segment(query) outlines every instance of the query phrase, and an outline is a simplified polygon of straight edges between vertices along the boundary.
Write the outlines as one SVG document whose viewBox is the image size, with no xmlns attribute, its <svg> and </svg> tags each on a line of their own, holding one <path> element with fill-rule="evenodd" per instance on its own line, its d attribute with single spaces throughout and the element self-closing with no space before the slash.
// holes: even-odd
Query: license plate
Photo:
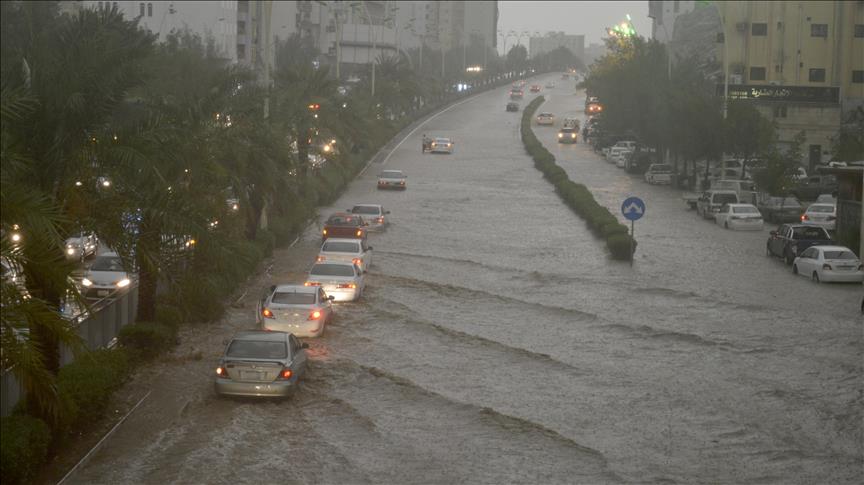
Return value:
<svg viewBox="0 0 864 485">
<path fill-rule="evenodd" d="M 262 373 L 258 372 L 250 371 L 244 371 L 242 374 L 243 378 L 247 380 L 261 380 L 262 376 Z"/>
<path fill-rule="evenodd" d="M 106 296 L 109 294 L 109 290 L 98 290 L 97 293 L 98 296 Z"/>
<path fill-rule="evenodd" d="M 854 269 L 854 266 L 839 266 L 838 269 L 843 270 L 850 270 Z"/>
</svg>

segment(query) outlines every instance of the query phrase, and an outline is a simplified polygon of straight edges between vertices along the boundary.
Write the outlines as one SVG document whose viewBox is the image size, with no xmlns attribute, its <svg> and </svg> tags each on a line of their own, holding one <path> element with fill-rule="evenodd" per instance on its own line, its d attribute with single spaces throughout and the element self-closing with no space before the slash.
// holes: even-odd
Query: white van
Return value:
<svg viewBox="0 0 864 485">
<path fill-rule="evenodd" d="M 753 181 L 745 180 L 712 180 L 710 184 L 710 190 L 731 190 L 736 192 L 740 203 L 744 203 L 757 204 L 756 195 L 755 184 Z"/>
</svg>

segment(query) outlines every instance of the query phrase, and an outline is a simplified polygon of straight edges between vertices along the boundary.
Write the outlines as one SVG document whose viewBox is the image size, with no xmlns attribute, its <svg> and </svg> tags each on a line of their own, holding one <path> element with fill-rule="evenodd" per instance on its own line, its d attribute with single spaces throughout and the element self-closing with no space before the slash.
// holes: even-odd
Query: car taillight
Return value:
<svg viewBox="0 0 864 485">
<path fill-rule="evenodd" d="M 357 230 L 355 234 L 356 234 L 357 238 L 358 237 L 362 236 L 363 232 L 362 230 Z"/>
<path fill-rule="evenodd" d="M 405 185 L 405 181 L 400 181 L 400 185 Z"/>
<path fill-rule="evenodd" d="M 311 312 L 308 319 L 311 320 L 316 320 L 320 318 L 321 316 L 321 312 L 317 310 Z"/>
<path fill-rule="evenodd" d="M 822 270 L 831 270 L 833 269 L 830 264 L 823 264 Z"/>
<path fill-rule="evenodd" d="M 323 235 L 327 235 L 328 231 L 327 233 L 327 229 L 325 229 L 322 231 Z"/>
<path fill-rule="evenodd" d="M 326 260 L 325 256 L 322 256 L 320 255 L 316 257 L 316 262 L 322 262 Z"/>
<path fill-rule="evenodd" d="M 308 286 L 306 287 L 313 286 L 320 286 L 320 283 L 318 282 L 306 281 L 308 282 L 304 282 L 304 286 Z"/>
<path fill-rule="evenodd" d="M 801 219 L 802 222 L 809 220 L 809 216 L 805 215 L 807 214 L 802 214 L 800 219 Z"/>
<path fill-rule="evenodd" d="M 280 371 L 278 378 L 280 380 L 285 380 L 289 379 L 293 376 L 293 372 L 291 369 L 285 368 Z"/>
<path fill-rule="evenodd" d="M 337 288 L 348 289 L 356 289 L 357 287 L 357 285 L 353 283 L 342 283 L 344 284 L 339 284 L 338 283 Z"/>
<path fill-rule="evenodd" d="M 274 318 L 274 314 L 273 313 L 270 309 L 266 308 L 265 307 L 262 311 L 262 316 L 266 317 L 267 318 Z"/>
<path fill-rule="evenodd" d="M 216 372 L 217 377 L 226 379 L 230 378 L 228 375 L 227 370 L 223 367 L 219 366 L 221 367 L 217 367 L 215 372 Z"/>
<path fill-rule="evenodd" d="M 384 218 L 385 217 L 381 216 L 376 219 L 377 223 L 383 224 L 384 222 Z"/>
<path fill-rule="evenodd" d="M 356 265 L 360 265 L 362 263 L 362 259 L 360 258 L 353 258 L 352 261 L 352 263 Z"/>
</svg>

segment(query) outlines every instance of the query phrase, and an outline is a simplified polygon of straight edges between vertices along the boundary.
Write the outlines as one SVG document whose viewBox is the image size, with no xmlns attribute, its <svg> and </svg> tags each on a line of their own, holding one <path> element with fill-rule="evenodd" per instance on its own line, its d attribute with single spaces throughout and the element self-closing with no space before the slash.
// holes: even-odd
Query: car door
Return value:
<svg viewBox="0 0 864 485">
<path fill-rule="evenodd" d="M 804 251 L 801 256 L 798 267 L 799 273 L 802 273 L 809 276 L 816 268 L 820 264 L 819 261 L 821 258 L 821 251 L 811 247 Z"/>
<path fill-rule="evenodd" d="M 729 214 L 731 209 L 728 204 L 723 204 L 718 212 L 715 216 L 715 222 L 719 225 L 724 225 L 728 222 Z"/>
<path fill-rule="evenodd" d="M 372 261 L 372 247 L 368 245 L 367 240 L 361 240 L 361 249 L 362 253 L 361 257 L 363 258 L 364 262 L 364 268 L 368 271 Z"/>
<path fill-rule="evenodd" d="M 779 226 L 775 233 L 769 240 L 769 249 L 772 254 L 776 256 L 782 256 L 783 239 L 786 228 L 786 224 Z"/>
<path fill-rule="evenodd" d="M 292 333 L 289 336 L 289 345 L 291 350 L 292 360 L 291 369 L 298 375 L 298 379 L 306 374 L 307 366 L 307 354 L 296 337 Z"/>
<path fill-rule="evenodd" d="M 332 308 L 332 303 L 324 291 L 323 288 L 319 288 L 317 293 L 318 305 L 322 308 L 324 315 L 324 322 L 330 322 L 333 311 Z"/>
<path fill-rule="evenodd" d="M 358 286 L 360 289 L 360 293 L 362 296 L 363 291 L 365 288 L 365 277 L 363 273 L 357 265 L 353 265 L 355 274 L 355 278 L 357 278 L 358 282 Z"/>
</svg>

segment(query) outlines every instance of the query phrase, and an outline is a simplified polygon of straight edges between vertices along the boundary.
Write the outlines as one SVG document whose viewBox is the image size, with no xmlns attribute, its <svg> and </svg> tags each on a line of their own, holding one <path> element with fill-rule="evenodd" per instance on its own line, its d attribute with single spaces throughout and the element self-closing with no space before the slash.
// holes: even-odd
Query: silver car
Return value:
<svg viewBox="0 0 864 485">
<path fill-rule="evenodd" d="M 105 253 L 96 257 L 82 279 L 81 283 L 84 288 L 84 295 L 89 298 L 103 298 L 109 296 L 112 292 L 128 288 L 136 276 L 126 268 L 121 258 L 115 253 Z"/>
<path fill-rule="evenodd" d="M 372 256 L 372 247 L 367 245 L 366 239 L 355 239 L 329 238 L 323 244 L 315 262 L 349 262 L 358 266 L 362 271 L 366 272 L 371 264 Z"/>
<path fill-rule="evenodd" d="M 390 214 L 390 211 L 384 209 L 383 206 L 374 204 L 359 204 L 348 210 L 349 213 L 362 216 L 364 220 L 368 222 L 370 229 L 380 229 L 387 225 L 388 221 L 386 216 Z"/>
<path fill-rule="evenodd" d="M 350 262 L 322 262 L 314 264 L 310 270 L 304 286 L 322 287 L 326 294 L 335 297 L 334 301 L 355 301 L 360 299 L 365 285 L 364 273 L 357 265 Z"/>
<path fill-rule="evenodd" d="M 262 330 L 289 332 L 299 337 L 318 337 L 323 335 L 326 325 L 332 322 L 334 315 L 332 304 L 333 297 L 329 297 L 322 288 L 299 285 L 275 285 L 270 288 L 269 293 L 259 302 L 256 313 L 256 322 Z"/>
<path fill-rule="evenodd" d="M 433 153 L 444 153 L 451 154 L 453 151 L 453 143 L 451 139 L 447 138 L 435 138 L 432 142 L 430 151 Z"/>
<path fill-rule="evenodd" d="M 377 185 L 378 189 L 396 189 L 403 190 L 407 188 L 406 181 L 407 176 L 401 170 L 384 170 L 379 174 Z"/>
<path fill-rule="evenodd" d="M 214 386 L 216 394 L 224 396 L 238 396 L 287 397 L 293 393 L 307 370 L 307 352 L 308 344 L 300 342 L 294 335 L 284 332 L 256 331 L 238 332 L 228 343 L 216 369 Z"/>
<path fill-rule="evenodd" d="M 96 253 L 99 244 L 97 236 L 92 232 L 82 232 L 77 235 L 67 238 L 65 242 L 64 249 L 65 256 L 67 260 L 73 260 L 80 261 Z"/>
</svg>

